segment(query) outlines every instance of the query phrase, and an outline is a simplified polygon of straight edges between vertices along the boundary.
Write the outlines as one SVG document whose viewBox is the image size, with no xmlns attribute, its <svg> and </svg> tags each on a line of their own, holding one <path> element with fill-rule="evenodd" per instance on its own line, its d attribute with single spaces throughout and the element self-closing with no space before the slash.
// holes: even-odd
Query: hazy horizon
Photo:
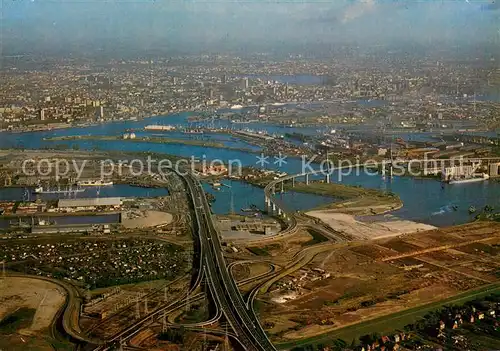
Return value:
<svg viewBox="0 0 500 351">
<path fill-rule="evenodd" d="M 332 3 L 316 1 L 303 2 L 291 0 L 286 2 L 266 1 L 162 1 L 64 1 L 22 0 L 3 3 L 2 37 L 4 54 L 25 52 L 78 51 L 158 51 L 175 50 L 196 52 L 210 48 L 214 50 L 264 50 L 270 47 L 295 47 L 327 44 L 352 43 L 356 45 L 389 45 L 397 43 L 413 43 L 423 45 L 445 42 L 457 45 L 499 44 L 500 5 L 494 2 L 477 0 L 419 1 L 377 0 L 339 0 Z"/>
</svg>

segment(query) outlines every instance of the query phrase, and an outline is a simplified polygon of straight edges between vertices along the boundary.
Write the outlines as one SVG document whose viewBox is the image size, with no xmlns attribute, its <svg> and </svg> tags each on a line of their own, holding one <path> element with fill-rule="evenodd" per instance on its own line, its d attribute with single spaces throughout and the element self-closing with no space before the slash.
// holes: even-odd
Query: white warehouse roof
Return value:
<svg viewBox="0 0 500 351">
<path fill-rule="evenodd" d="M 92 198 L 70 199 L 60 199 L 58 202 L 58 208 L 79 207 L 85 207 L 108 206 L 118 206 L 122 204 L 122 199 L 119 197 L 106 197 L 104 198 Z"/>
</svg>

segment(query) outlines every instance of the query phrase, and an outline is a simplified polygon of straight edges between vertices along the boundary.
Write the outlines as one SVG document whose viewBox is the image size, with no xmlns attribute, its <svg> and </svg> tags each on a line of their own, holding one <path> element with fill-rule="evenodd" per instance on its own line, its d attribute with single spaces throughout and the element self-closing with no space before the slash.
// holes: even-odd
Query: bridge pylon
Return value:
<svg viewBox="0 0 500 351">
<path fill-rule="evenodd" d="M 226 323 L 225 328 L 224 340 L 223 349 L 225 351 L 231 351 L 229 339 L 228 334 L 227 324 Z"/>
<path fill-rule="evenodd" d="M 1 277 L 0 281 L 5 281 L 6 277 L 5 263 L 5 259 L 4 261 L 0 262 L 2 265 L 2 270 Z"/>
<path fill-rule="evenodd" d="M 163 313 L 162 322 L 162 332 L 164 333 L 166 332 L 168 328 L 167 327 L 167 318 L 165 310 Z"/>
<path fill-rule="evenodd" d="M 135 312 L 136 316 L 136 319 L 140 319 L 141 315 L 140 311 L 139 298 L 136 302 L 136 312 L 135 310 L 136 314 Z"/>
</svg>

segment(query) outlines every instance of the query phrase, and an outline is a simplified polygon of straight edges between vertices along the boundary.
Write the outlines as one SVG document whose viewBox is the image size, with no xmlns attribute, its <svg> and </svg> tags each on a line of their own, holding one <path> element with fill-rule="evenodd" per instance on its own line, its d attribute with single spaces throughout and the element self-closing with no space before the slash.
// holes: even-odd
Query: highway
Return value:
<svg viewBox="0 0 500 351">
<path fill-rule="evenodd" d="M 194 175 L 183 175 L 176 173 L 183 179 L 194 211 L 193 226 L 193 233 L 199 254 L 196 264 L 195 271 L 189 293 L 193 293 L 204 279 L 210 290 L 209 294 L 216 306 L 217 314 L 208 321 L 194 324 L 190 327 L 205 327 L 213 323 L 223 316 L 231 327 L 233 333 L 229 334 L 246 350 L 276 350 L 263 329 L 253 309 L 253 302 L 261 286 L 255 288 L 251 295 L 249 301 L 245 301 L 230 271 L 232 266 L 227 264 L 224 258 L 221 241 L 213 221 L 210 207 L 201 184 Z M 102 344 L 93 350 L 105 350 L 110 349 L 108 345 L 136 334 L 167 311 L 178 309 L 186 304 L 171 303 L 154 311 L 115 335 L 104 343 L 94 343 Z M 290 216 L 287 230 L 276 237 L 295 232 L 298 226 L 294 216 Z M 275 272 L 271 270 L 260 277 L 274 276 Z M 335 241 L 343 241 L 341 238 L 328 236 Z M 264 190 L 270 195 L 270 185 Z M 307 225 L 316 227 L 312 222 Z M 284 207 L 280 202 L 277 206 Z M 275 197 L 272 202 L 278 202 Z M 255 276 L 248 280 L 255 280 Z"/>
<path fill-rule="evenodd" d="M 200 182 L 191 175 L 186 175 L 184 179 L 192 199 L 195 215 L 195 227 L 198 231 L 202 256 L 203 271 L 215 301 L 219 306 L 242 346 L 247 350 L 276 350 L 264 331 L 254 313 L 247 306 L 237 286 L 230 273 L 224 258 L 219 235 L 214 225 L 211 214 L 211 210 Z"/>
</svg>

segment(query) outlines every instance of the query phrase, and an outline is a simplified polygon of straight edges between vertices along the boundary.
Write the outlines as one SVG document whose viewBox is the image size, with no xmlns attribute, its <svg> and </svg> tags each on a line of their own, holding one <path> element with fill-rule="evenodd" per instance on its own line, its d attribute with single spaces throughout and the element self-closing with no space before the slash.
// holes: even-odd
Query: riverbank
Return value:
<svg viewBox="0 0 500 351">
<path fill-rule="evenodd" d="M 318 182 L 307 185 L 303 183 L 296 183 L 292 190 L 300 192 L 304 192 L 326 196 L 332 196 L 332 203 L 321 206 L 306 212 L 306 215 L 319 219 L 334 230 L 356 238 L 362 240 L 381 238 L 435 229 L 436 227 L 429 225 L 401 219 L 388 215 L 372 221 L 366 220 L 360 220 L 358 216 L 371 216 L 385 214 L 402 208 L 403 204 L 400 198 L 393 193 L 336 183 L 325 183 Z"/>
<path fill-rule="evenodd" d="M 392 216 L 386 216 L 384 220 L 369 222 L 362 221 L 353 215 L 344 213 L 337 212 L 330 210 L 322 210 L 318 211 L 310 211 L 305 214 L 316 218 L 322 221 L 334 230 L 354 237 L 360 240 L 378 239 L 429 230 L 436 229 L 436 227 L 422 223 L 415 222 L 407 220 L 402 220 Z"/>
<path fill-rule="evenodd" d="M 313 209 L 310 211 L 323 210 L 333 210 L 339 212 L 355 215 L 374 215 L 381 214 L 400 209 L 403 205 L 402 201 L 396 194 L 389 192 L 383 192 L 376 189 L 364 188 L 359 186 L 355 186 L 336 183 L 311 182 L 308 185 L 304 183 L 295 183 L 294 187 L 290 184 L 285 184 L 285 189 L 312 194 L 332 197 L 332 203 L 328 204 Z"/>
</svg>

